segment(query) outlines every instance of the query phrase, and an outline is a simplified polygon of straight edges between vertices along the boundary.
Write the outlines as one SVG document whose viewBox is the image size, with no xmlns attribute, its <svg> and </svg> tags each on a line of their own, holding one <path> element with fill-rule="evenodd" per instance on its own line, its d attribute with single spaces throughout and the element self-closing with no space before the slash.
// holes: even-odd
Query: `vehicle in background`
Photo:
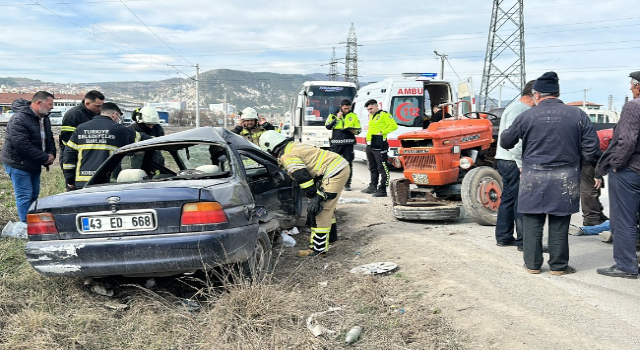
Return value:
<svg viewBox="0 0 640 350">
<path fill-rule="evenodd" d="M 118 149 L 96 172 L 83 189 L 38 199 L 31 207 L 27 221 L 28 242 L 25 248 L 27 259 L 36 271 L 47 276 L 70 277 L 91 277 L 117 275 L 130 276 L 165 276 L 211 269 L 221 266 L 240 265 L 242 272 L 254 278 L 260 279 L 270 269 L 272 242 L 281 230 L 303 224 L 306 220 L 306 205 L 298 185 L 279 167 L 277 160 L 240 136 L 220 127 L 202 127 L 134 143 Z M 164 162 L 158 163 L 159 155 Z"/>
<path fill-rule="evenodd" d="M 390 165 L 398 168 L 402 167 L 398 150 L 400 146 L 399 135 L 413 130 L 422 130 L 424 117 L 431 117 L 433 106 L 444 105 L 443 109 L 452 115 L 461 114 L 476 110 L 471 77 L 459 82 L 457 96 L 450 82 L 442 80 L 433 80 L 437 77 L 437 73 L 405 73 L 400 77 L 391 77 L 379 82 L 366 85 L 356 93 L 353 110 L 359 117 L 362 130 L 360 134 L 356 136 L 356 144 L 354 148 L 355 159 L 366 161 L 366 138 L 369 119 L 365 104 L 369 99 L 374 99 L 378 102 L 379 108 L 390 113 L 398 125 L 398 129 L 388 135 L 389 149 L 388 153 Z M 454 103 L 459 100 L 464 100 L 470 103 L 459 104 L 460 111 L 453 111 Z"/>
<path fill-rule="evenodd" d="M 288 137 L 290 136 L 290 130 L 291 132 L 290 124 L 283 124 L 281 128 L 280 129 L 280 133 Z"/>
<path fill-rule="evenodd" d="M 60 110 L 54 109 L 50 111 L 49 116 L 50 121 L 52 126 L 57 126 L 62 125 L 63 115 L 62 111 Z"/>
<path fill-rule="evenodd" d="M 160 120 L 161 125 L 165 125 L 169 123 L 169 112 L 163 111 L 158 111 L 158 115 Z"/>
<path fill-rule="evenodd" d="M 353 101 L 356 94 L 356 85 L 349 82 L 327 81 L 307 81 L 300 86 L 292 98 L 290 110 L 292 117 L 292 121 L 291 130 L 289 134 L 295 140 L 323 148 L 329 148 L 329 140 L 331 136 L 331 131 L 326 129 L 325 124 L 329 114 L 335 113 L 339 110 L 341 101 L 346 99 Z"/>
</svg>

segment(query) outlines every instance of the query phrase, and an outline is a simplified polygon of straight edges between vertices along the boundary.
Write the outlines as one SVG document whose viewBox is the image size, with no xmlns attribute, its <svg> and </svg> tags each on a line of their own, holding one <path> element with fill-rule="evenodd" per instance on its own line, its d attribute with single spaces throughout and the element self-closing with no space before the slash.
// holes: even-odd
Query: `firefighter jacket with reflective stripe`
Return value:
<svg viewBox="0 0 640 350">
<path fill-rule="evenodd" d="M 91 121 L 81 124 L 72 135 L 68 141 L 63 156 L 63 170 L 66 183 L 81 188 L 91 177 L 107 158 L 121 147 L 145 139 L 149 139 L 148 135 L 144 135 L 115 122 L 110 117 L 104 116 L 96 116 Z"/>
<path fill-rule="evenodd" d="M 63 118 L 59 140 L 61 155 L 63 154 L 64 148 L 67 142 L 70 138 L 73 133 L 80 124 L 84 123 L 93 119 L 96 114 L 86 108 L 84 104 L 84 100 L 82 100 L 81 104 L 70 109 L 66 112 Z"/>
<path fill-rule="evenodd" d="M 265 131 L 270 130 L 275 130 L 275 127 L 271 124 L 266 122 L 261 125 L 257 124 L 251 128 L 245 128 L 241 126 L 237 126 L 231 131 L 243 137 L 247 140 L 259 146 L 259 138 Z"/>
<path fill-rule="evenodd" d="M 330 114 L 327 119 L 325 126 L 327 129 L 332 130 L 332 136 L 329 144 L 338 145 L 356 144 L 355 135 L 359 133 L 361 128 L 357 114 L 350 112 L 339 119 L 335 114 Z"/>
<path fill-rule="evenodd" d="M 385 111 L 380 110 L 374 115 L 370 115 L 368 129 L 366 139 L 367 142 L 370 142 L 373 135 L 381 133 L 383 137 L 383 140 L 386 140 L 388 134 L 396 130 L 398 126 L 391 114 Z"/>
<path fill-rule="evenodd" d="M 314 178 L 320 178 L 325 179 L 330 178 L 336 175 L 342 170 L 348 166 L 348 162 L 344 158 L 337 154 L 329 151 L 320 149 L 310 145 L 298 142 L 290 141 L 284 148 L 283 152 L 279 158 L 279 162 L 295 181 L 299 182 L 301 190 L 306 194 L 317 191 L 314 185 Z"/>
</svg>

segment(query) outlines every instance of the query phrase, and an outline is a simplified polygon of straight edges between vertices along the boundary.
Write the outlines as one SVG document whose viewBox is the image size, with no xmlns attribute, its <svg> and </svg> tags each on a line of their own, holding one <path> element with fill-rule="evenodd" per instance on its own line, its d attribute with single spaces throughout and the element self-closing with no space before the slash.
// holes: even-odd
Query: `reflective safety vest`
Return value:
<svg viewBox="0 0 640 350">
<path fill-rule="evenodd" d="M 332 177 L 348 166 L 348 162 L 341 156 L 333 152 L 328 151 L 303 143 L 291 141 L 286 145 L 282 154 L 279 158 L 279 162 L 290 175 L 295 180 L 299 183 L 302 190 L 307 189 L 314 185 L 314 179 L 320 177 L 324 179 Z"/>
<path fill-rule="evenodd" d="M 352 112 L 349 112 L 340 119 L 336 115 L 332 114 L 329 115 L 325 124 L 325 127 L 330 130 L 333 130 L 330 142 L 333 145 L 342 145 L 355 144 L 355 134 L 360 133 L 361 126 L 358 118 L 356 114 Z"/>
<path fill-rule="evenodd" d="M 398 129 L 398 125 L 391 114 L 383 110 L 379 110 L 375 115 L 369 115 L 369 125 L 366 138 L 366 141 L 370 142 L 373 135 L 381 133 L 383 137 L 383 140 L 386 140 L 388 134 Z"/>
<path fill-rule="evenodd" d="M 243 128 L 242 131 L 240 131 L 239 135 L 243 137 L 250 142 L 251 142 L 259 146 L 259 141 L 260 137 L 265 131 L 269 130 L 273 130 L 274 128 L 270 124 L 268 125 L 272 127 L 271 128 L 267 128 L 263 126 L 259 125 L 257 125 L 254 127 L 250 129 Z"/>
</svg>

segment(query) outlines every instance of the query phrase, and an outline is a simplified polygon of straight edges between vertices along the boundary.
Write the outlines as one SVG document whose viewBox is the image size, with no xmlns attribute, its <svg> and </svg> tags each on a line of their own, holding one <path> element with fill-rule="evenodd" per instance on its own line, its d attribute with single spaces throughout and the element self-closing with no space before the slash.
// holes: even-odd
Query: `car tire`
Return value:
<svg viewBox="0 0 640 350">
<path fill-rule="evenodd" d="M 408 206 L 404 205 L 394 205 L 393 210 L 394 216 L 399 220 L 409 220 L 432 221 L 449 221 L 458 219 L 460 215 L 460 206 L 453 204 L 430 203 L 426 204 Z"/>
<path fill-rule="evenodd" d="M 261 229 L 258 232 L 257 240 L 252 254 L 247 261 L 241 264 L 241 273 L 247 280 L 253 283 L 259 283 L 263 281 L 267 274 L 271 271 L 272 245 L 268 235 L 265 231 Z"/>
<path fill-rule="evenodd" d="M 484 166 L 471 169 L 463 178 L 461 189 L 461 195 L 464 208 L 467 216 L 477 223 L 484 226 L 495 226 L 497 221 L 497 214 L 502 190 L 503 186 L 501 177 L 495 169 Z"/>
</svg>

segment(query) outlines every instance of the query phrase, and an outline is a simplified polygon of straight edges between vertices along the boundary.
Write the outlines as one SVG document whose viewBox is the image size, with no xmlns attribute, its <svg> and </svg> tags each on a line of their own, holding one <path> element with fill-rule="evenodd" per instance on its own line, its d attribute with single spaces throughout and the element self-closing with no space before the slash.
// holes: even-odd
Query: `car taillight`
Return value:
<svg viewBox="0 0 640 350">
<path fill-rule="evenodd" d="M 27 231 L 28 235 L 51 234 L 58 234 L 53 215 L 49 213 L 40 213 L 36 214 L 27 214 Z"/>
<path fill-rule="evenodd" d="M 224 223 L 228 221 L 221 205 L 217 202 L 199 202 L 197 203 L 188 203 L 183 206 L 181 220 L 181 225 L 207 224 Z"/>
</svg>

